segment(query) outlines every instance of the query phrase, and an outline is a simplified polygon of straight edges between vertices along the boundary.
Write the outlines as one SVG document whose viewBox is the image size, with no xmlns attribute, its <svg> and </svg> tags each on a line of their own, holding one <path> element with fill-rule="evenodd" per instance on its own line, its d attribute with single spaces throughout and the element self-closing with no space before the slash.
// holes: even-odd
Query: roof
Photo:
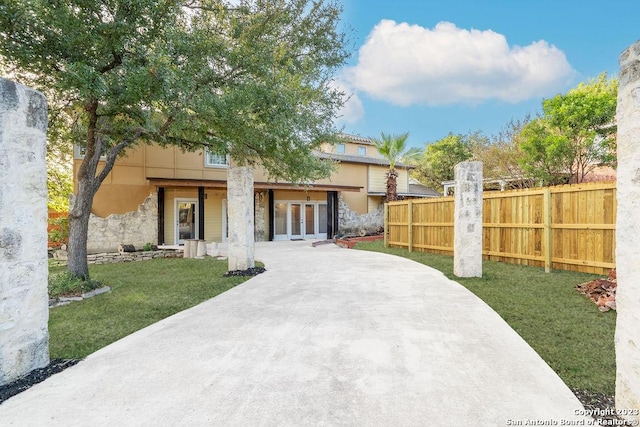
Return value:
<svg viewBox="0 0 640 427">
<path fill-rule="evenodd" d="M 385 166 L 389 167 L 389 162 L 383 158 L 363 156 L 351 155 L 332 153 L 316 152 L 317 156 L 323 159 L 327 159 L 334 160 L 341 162 L 353 163 L 368 164 L 378 165 Z M 413 169 L 413 166 L 398 162 L 395 167 L 406 169 Z"/>
<path fill-rule="evenodd" d="M 353 135 L 351 134 L 343 134 L 345 133 L 339 135 L 350 142 L 352 142 L 369 145 L 374 145 L 371 138 Z"/>
<path fill-rule="evenodd" d="M 408 188 L 408 192 L 412 195 L 418 195 L 426 197 L 441 197 L 442 194 L 435 190 L 431 188 L 425 186 L 419 183 L 409 183 Z"/>
</svg>

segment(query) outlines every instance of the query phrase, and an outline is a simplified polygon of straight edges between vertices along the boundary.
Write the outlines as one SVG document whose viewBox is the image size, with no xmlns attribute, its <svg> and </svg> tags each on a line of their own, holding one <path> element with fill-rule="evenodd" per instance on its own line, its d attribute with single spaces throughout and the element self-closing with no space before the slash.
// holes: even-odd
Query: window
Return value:
<svg viewBox="0 0 640 427">
<path fill-rule="evenodd" d="M 336 147 L 336 153 L 340 154 L 344 154 L 345 152 L 345 145 L 343 144 L 337 144 Z"/>
<path fill-rule="evenodd" d="M 86 152 L 86 148 L 76 144 L 74 144 L 74 157 L 77 159 L 84 159 Z M 100 159 L 105 161 L 106 157 L 107 147 L 103 147 L 102 149 L 102 153 Z"/>
<path fill-rule="evenodd" d="M 210 152 L 208 148 L 205 148 L 205 166 L 210 167 L 227 167 L 229 164 L 229 159 L 228 155 L 224 154 L 219 154 L 212 152 Z"/>
<path fill-rule="evenodd" d="M 358 155 L 361 156 L 366 156 L 366 147 L 362 146 L 358 146 Z"/>
</svg>

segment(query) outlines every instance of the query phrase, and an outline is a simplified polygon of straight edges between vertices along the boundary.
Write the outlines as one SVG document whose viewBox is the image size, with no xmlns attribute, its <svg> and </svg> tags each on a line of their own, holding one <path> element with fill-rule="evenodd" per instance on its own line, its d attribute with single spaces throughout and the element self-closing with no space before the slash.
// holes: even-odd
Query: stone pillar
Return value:
<svg viewBox="0 0 640 427">
<path fill-rule="evenodd" d="M 228 271 L 243 270 L 255 267 L 254 212 L 253 171 L 249 166 L 232 166 L 228 167 L 227 176 L 228 225 Z"/>
<path fill-rule="evenodd" d="M 621 410 L 640 410 L 640 262 L 640 247 L 637 241 L 640 230 L 640 40 L 623 52 L 620 58 L 620 67 L 617 114 L 617 151 L 618 155 L 617 184 L 616 263 L 618 284 L 616 297 L 617 313 L 617 322 L 615 338 L 617 371 L 616 378 L 616 409 Z M 635 421 L 637 417 L 628 418 Z"/>
<path fill-rule="evenodd" d="M 482 162 L 463 162 L 456 165 L 454 170 L 455 178 L 454 211 L 454 275 L 461 277 L 482 277 L 482 197 L 483 185 Z"/>
<path fill-rule="evenodd" d="M 49 362 L 48 339 L 48 303 L 47 280 L 48 272 L 47 249 L 47 214 L 46 159 L 47 101 L 41 93 L 0 77 L 0 385 L 11 382 L 35 369 L 47 366 Z"/>
<path fill-rule="evenodd" d="M 265 202 L 266 192 L 256 192 L 255 197 L 255 241 L 261 242 L 266 240 L 267 225 L 266 222 L 266 211 Z"/>
</svg>

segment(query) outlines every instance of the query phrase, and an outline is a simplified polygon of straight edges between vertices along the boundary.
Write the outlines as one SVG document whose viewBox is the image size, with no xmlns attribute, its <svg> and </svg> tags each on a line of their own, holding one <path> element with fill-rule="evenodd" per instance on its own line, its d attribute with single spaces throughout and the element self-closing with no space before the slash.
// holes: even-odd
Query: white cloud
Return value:
<svg viewBox="0 0 640 427">
<path fill-rule="evenodd" d="M 330 83 L 330 87 L 344 93 L 343 99 L 344 103 L 343 107 L 339 110 L 337 123 L 341 123 L 352 124 L 357 122 L 364 117 L 364 107 L 358 95 L 344 82 L 340 80 L 334 80 Z"/>
<path fill-rule="evenodd" d="M 345 79 L 355 88 L 375 98 L 404 106 L 415 104 L 439 105 L 457 103 L 476 104 L 493 98 L 513 103 L 533 98 L 550 95 L 563 88 L 576 74 L 562 51 L 544 41 L 533 42 L 527 46 L 509 46 L 505 36 L 490 30 L 461 29 L 448 22 L 440 22 L 433 29 L 387 20 L 383 20 L 376 25 L 359 51 L 358 64 L 345 70 Z"/>
</svg>

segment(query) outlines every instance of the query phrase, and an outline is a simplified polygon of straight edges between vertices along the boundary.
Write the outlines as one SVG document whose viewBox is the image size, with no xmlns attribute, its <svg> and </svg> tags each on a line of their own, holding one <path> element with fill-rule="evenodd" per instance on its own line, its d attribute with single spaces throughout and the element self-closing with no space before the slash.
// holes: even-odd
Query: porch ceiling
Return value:
<svg viewBox="0 0 640 427">
<path fill-rule="evenodd" d="M 325 184 L 296 185 L 289 183 L 254 182 L 254 188 L 259 190 L 270 189 L 293 190 L 318 191 L 335 191 L 360 192 L 363 187 L 356 186 Z M 227 188 L 227 182 L 223 180 L 207 180 L 187 179 L 163 178 L 147 177 L 151 185 L 158 187 L 193 187 L 216 188 Z"/>
</svg>

